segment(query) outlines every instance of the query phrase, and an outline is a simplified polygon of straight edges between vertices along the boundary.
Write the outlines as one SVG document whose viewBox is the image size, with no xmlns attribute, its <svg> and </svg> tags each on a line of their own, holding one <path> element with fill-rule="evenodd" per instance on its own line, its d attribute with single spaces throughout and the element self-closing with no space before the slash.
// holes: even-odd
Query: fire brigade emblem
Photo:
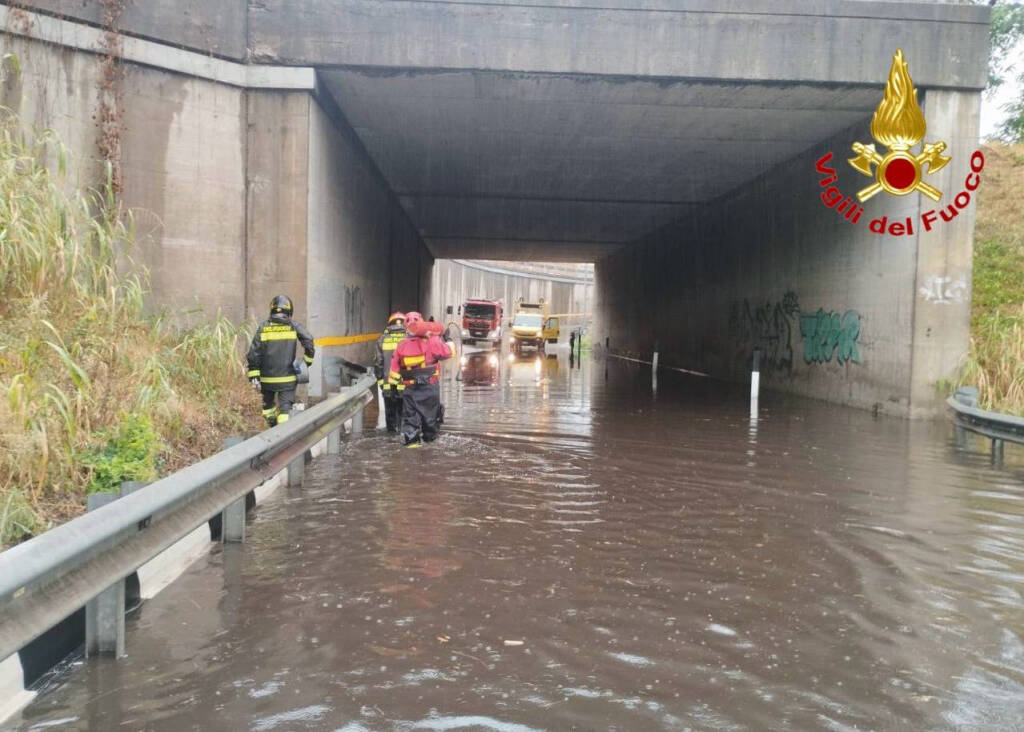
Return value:
<svg viewBox="0 0 1024 732">
<path fill-rule="evenodd" d="M 875 182 L 859 191 L 856 196 L 862 203 L 883 190 L 892 195 L 903 196 L 917 191 L 938 202 L 943 193 L 922 180 L 925 165 L 929 176 L 948 164 L 951 158 L 942 154 L 946 149 L 946 142 L 924 143 L 920 153 L 913 154 L 910 149 L 922 141 L 926 132 L 926 120 L 917 100 L 917 91 L 913 85 L 902 50 L 895 53 L 883 98 L 873 115 L 870 128 L 872 137 L 880 144 L 890 149 L 885 156 L 877 152 L 874 143 L 866 145 L 856 141 L 851 148 L 858 156 L 849 160 L 850 165 L 863 175 L 876 178 Z"/>
</svg>

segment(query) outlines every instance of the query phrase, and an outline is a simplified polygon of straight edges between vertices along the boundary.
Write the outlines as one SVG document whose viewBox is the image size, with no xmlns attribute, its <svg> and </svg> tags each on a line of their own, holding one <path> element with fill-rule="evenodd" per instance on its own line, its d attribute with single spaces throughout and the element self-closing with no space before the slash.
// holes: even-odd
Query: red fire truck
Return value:
<svg viewBox="0 0 1024 732">
<path fill-rule="evenodd" d="M 462 304 L 460 311 L 462 316 L 461 331 L 461 339 L 464 344 L 471 343 L 487 342 L 495 348 L 500 348 L 502 336 L 501 323 L 503 308 L 501 301 L 484 299 L 469 299 Z"/>
</svg>

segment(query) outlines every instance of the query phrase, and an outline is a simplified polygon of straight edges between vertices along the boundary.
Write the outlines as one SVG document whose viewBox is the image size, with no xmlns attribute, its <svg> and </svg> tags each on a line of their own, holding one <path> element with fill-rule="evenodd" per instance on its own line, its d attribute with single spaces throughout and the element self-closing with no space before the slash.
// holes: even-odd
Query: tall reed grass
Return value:
<svg viewBox="0 0 1024 732">
<path fill-rule="evenodd" d="M 256 425 L 257 404 L 240 367 L 240 353 L 251 332 L 219 316 L 208 324 L 181 330 L 173 313 L 151 318 L 144 309 L 149 287 L 146 272 L 130 260 L 134 235 L 131 217 L 120 209 L 108 191 L 89 193 L 74 188 L 66 174 L 68 154 L 50 132 L 31 137 L 20 132 L 15 120 L 0 122 L 0 468 L 0 543 L 8 544 L 82 511 L 86 487 L 115 488 L 95 480 L 99 464 L 86 456 L 105 455 L 111 458 L 100 470 L 110 483 L 121 477 L 115 466 L 135 463 L 119 459 L 116 436 L 143 417 L 152 424 L 152 446 L 135 446 L 143 456 L 153 455 L 151 469 L 156 473 L 172 470 L 218 449 L 222 436 Z M 51 170 L 42 160 L 57 160 Z"/>
<path fill-rule="evenodd" d="M 1019 200 L 1024 187 L 1024 145 L 990 145 L 985 147 L 986 163 L 983 184 L 979 189 L 972 297 L 972 316 L 970 349 L 957 382 L 979 386 L 982 407 L 1006 413 L 1024 416 L 1024 216 L 1020 215 Z"/>
</svg>

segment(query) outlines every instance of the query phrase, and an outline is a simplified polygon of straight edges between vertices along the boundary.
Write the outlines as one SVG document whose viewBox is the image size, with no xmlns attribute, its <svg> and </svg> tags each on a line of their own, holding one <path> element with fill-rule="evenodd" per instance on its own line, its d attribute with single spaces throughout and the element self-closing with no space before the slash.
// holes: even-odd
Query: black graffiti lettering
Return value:
<svg viewBox="0 0 1024 732">
<path fill-rule="evenodd" d="M 729 323 L 731 338 L 739 344 L 738 359 L 748 361 L 754 349 L 761 351 L 761 367 L 763 371 L 791 371 L 793 367 L 793 344 L 794 322 L 800 311 L 799 301 L 795 292 L 789 290 L 780 301 L 773 302 L 769 301 L 752 309 L 747 298 L 740 304 L 734 304 L 730 314 Z"/>
</svg>

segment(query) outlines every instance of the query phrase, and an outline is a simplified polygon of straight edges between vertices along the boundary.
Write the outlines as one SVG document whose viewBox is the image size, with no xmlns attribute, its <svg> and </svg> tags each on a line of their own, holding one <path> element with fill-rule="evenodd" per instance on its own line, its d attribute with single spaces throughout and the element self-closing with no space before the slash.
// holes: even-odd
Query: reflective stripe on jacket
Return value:
<svg viewBox="0 0 1024 732">
<path fill-rule="evenodd" d="M 375 364 L 375 372 L 378 384 L 386 396 L 405 389 L 397 378 L 391 378 L 387 371 L 394 353 L 398 346 L 406 337 L 404 326 L 389 326 L 377 341 L 377 356 Z"/>
<path fill-rule="evenodd" d="M 441 361 L 451 357 L 451 351 L 447 344 L 434 334 L 427 338 L 411 336 L 402 341 L 396 349 L 392 358 L 389 378 L 401 381 L 406 386 L 417 384 L 437 384 L 439 380 L 439 369 L 438 365 Z"/>
<path fill-rule="evenodd" d="M 296 354 L 296 345 L 299 344 L 303 347 L 305 363 L 310 364 L 314 361 L 315 351 L 312 335 L 300 324 L 283 315 L 276 314 L 257 329 L 247 355 L 248 378 L 259 377 L 262 387 L 273 389 L 285 389 L 295 385 L 298 379 L 293 366 Z"/>
</svg>

